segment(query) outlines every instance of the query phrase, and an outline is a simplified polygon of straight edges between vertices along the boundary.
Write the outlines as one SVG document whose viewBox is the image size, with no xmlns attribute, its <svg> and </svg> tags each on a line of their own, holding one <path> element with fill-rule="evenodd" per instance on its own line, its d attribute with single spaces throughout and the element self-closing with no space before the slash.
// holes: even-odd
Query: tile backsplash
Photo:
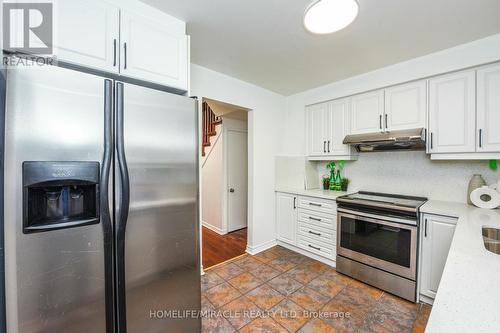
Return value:
<svg viewBox="0 0 500 333">
<path fill-rule="evenodd" d="M 488 161 L 433 161 L 423 152 L 382 152 L 378 153 L 362 153 L 357 161 L 346 161 L 342 175 L 350 178 L 349 191 L 363 190 L 399 194 L 422 196 L 435 200 L 466 202 L 467 190 L 468 183 L 473 174 L 481 174 L 488 184 L 496 183 L 500 178 L 500 170 L 494 171 L 488 167 Z M 325 162 L 317 162 L 318 180 L 323 175 L 328 173 Z"/>
</svg>

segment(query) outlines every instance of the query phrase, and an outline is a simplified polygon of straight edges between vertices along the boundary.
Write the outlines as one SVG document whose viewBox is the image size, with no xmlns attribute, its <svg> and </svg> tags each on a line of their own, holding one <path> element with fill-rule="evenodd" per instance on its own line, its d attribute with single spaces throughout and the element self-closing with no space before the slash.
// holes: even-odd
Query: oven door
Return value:
<svg viewBox="0 0 500 333">
<path fill-rule="evenodd" d="M 339 210 L 338 215 L 337 238 L 337 254 L 365 264 L 412 280 L 416 280 L 416 261 L 417 231 L 416 220 L 414 225 L 407 224 L 384 220 L 384 217 L 365 213 L 359 213 L 355 211 Z"/>
</svg>

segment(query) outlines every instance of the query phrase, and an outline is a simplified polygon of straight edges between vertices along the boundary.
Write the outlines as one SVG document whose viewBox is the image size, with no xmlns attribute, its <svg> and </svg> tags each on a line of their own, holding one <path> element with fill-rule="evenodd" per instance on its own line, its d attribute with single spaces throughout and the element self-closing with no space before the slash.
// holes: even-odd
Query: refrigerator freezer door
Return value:
<svg viewBox="0 0 500 333">
<path fill-rule="evenodd" d="M 117 126 L 117 159 L 115 163 L 118 167 L 116 178 L 122 181 L 116 185 L 117 209 L 117 226 L 118 322 L 119 332 L 130 332 L 200 332 L 201 318 L 172 319 L 155 317 L 154 311 L 182 310 L 200 310 L 199 229 L 197 217 L 197 196 L 198 192 L 197 169 L 197 116 L 195 100 L 133 85 L 117 83 Z"/>
<path fill-rule="evenodd" d="M 111 111 L 110 99 L 105 105 L 105 95 L 111 94 L 112 82 L 98 77 L 55 67 L 36 68 L 36 67 L 8 70 L 7 83 L 5 153 L 5 195 L 6 287 L 7 321 L 8 332 L 106 332 L 104 235 L 103 226 L 111 230 L 109 215 L 102 212 L 99 223 L 56 230 L 49 229 L 42 232 L 23 233 L 23 161 L 97 162 L 103 167 L 105 110 Z M 49 173 L 51 177 L 71 179 L 71 171 L 62 167 Z M 53 205 L 55 198 L 59 199 L 59 194 L 42 185 L 39 190 L 51 194 L 45 198 Z M 69 195 L 61 200 L 80 200 L 72 186 L 68 186 Z M 106 173 L 101 169 L 101 178 Z"/>
</svg>

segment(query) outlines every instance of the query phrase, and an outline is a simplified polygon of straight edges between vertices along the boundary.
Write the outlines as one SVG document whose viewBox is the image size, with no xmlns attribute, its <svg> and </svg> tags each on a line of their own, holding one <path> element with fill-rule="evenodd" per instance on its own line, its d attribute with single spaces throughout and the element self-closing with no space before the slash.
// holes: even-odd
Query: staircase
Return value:
<svg viewBox="0 0 500 333">
<path fill-rule="evenodd" d="M 218 116 L 217 117 L 210 107 L 207 102 L 203 102 L 202 107 L 202 156 L 205 156 L 205 148 L 211 146 L 211 140 L 209 139 L 217 134 L 216 130 L 216 126 L 222 123 L 222 118 Z"/>
</svg>

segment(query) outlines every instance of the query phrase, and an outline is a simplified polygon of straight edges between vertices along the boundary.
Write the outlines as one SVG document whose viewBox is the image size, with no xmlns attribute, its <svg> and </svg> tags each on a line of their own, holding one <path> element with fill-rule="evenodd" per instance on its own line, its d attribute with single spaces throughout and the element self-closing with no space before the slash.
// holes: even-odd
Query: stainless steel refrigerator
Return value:
<svg viewBox="0 0 500 333">
<path fill-rule="evenodd" d="M 195 316 L 184 316 L 182 310 L 200 310 L 199 226 L 197 217 L 198 177 L 197 100 L 162 91 L 60 67 L 45 66 L 41 68 L 16 68 L 7 71 L 5 111 L 4 198 L 6 293 L 7 332 L 200 332 L 201 320 Z"/>
</svg>

